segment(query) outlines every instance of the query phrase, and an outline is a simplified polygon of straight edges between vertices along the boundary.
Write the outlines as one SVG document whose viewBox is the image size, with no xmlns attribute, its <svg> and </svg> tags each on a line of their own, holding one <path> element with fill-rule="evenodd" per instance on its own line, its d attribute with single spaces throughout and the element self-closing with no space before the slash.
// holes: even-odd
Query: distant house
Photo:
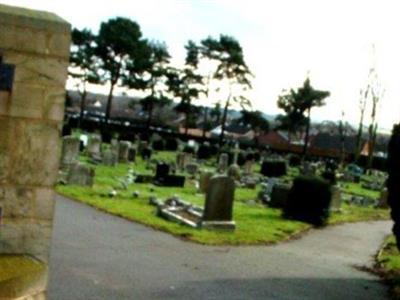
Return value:
<svg viewBox="0 0 400 300">
<path fill-rule="evenodd" d="M 203 137 L 203 130 L 198 128 L 188 128 L 187 134 L 194 137 Z M 179 129 L 179 133 L 181 134 L 185 134 L 185 129 L 184 127 L 180 127 Z M 206 138 L 210 138 L 211 134 L 210 132 L 205 132 L 205 136 Z"/>
<path fill-rule="evenodd" d="M 258 142 L 260 145 L 267 146 L 271 148 L 275 148 L 279 149 L 284 148 L 289 146 L 289 142 L 288 137 L 286 133 L 282 131 L 271 131 L 267 133 L 259 136 L 258 137 Z"/>
<path fill-rule="evenodd" d="M 341 152 L 342 143 L 341 136 L 337 134 L 330 134 L 326 132 L 321 132 L 314 136 L 310 146 L 313 148 L 339 153 Z M 343 146 L 346 153 L 354 153 L 356 149 L 356 136 L 344 136 Z"/>
<path fill-rule="evenodd" d="M 255 132 L 249 127 L 236 124 L 229 124 L 231 125 L 227 125 L 225 129 L 224 136 L 226 139 L 237 140 L 245 141 L 249 141 L 253 140 L 255 136 Z M 219 126 L 210 131 L 210 136 L 214 138 L 218 138 L 220 136 L 221 132 L 221 126 Z"/>
</svg>

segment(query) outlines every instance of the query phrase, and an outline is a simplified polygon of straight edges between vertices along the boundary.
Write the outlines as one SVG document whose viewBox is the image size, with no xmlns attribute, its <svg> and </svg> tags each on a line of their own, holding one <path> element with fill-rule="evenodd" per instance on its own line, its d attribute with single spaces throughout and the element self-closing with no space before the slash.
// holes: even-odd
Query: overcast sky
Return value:
<svg viewBox="0 0 400 300">
<path fill-rule="evenodd" d="M 101 21 L 117 16 L 128 17 L 139 23 L 145 38 L 165 41 L 175 62 L 182 62 L 185 53 L 183 46 L 190 39 L 198 41 L 210 35 L 216 37 L 220 34 L 228 34 L 238 39 L 244 49 L 245 59 L 255 76 L 251 98 L 254 108 L 269 114 L 280 113 L 275 103 L 282 89 L 295 88 L 301 85 L 309 72 L 312 84 L 315 88 L 328 90 L 332 93 L 325 107 L 314 109 L 312 117 L 318 120 L 338 120 L 343 109 L 349 122 L 356 124 L 359 117 L 358 101 L 359 89 L 365 87 L 369 68 L 375 63 L 379 77 L 386 91 L 385 96 L 381 101 L 380 122 L 382 127 L 391 128 L 393 123 L 400 121 L 400 30 L 399 5 L 394 1 L 313 1 L 295 0 L 291 1 L 233 0 L 115 0 L 111 1 L 41 0 L 0 0 L 0 3 L 15 5 L 54 12 L 79 28 L 87 27 L 97 31 Z M 375 55 L 371 45 L 375 45 Z"/>
</svg>

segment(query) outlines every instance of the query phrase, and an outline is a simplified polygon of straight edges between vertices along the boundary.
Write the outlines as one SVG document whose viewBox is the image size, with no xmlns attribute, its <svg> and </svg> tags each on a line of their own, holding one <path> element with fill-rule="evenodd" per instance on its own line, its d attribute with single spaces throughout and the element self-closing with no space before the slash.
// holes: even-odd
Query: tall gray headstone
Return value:
<svg viewBox="0 0 400 300">
<path fill-rule="evenodd" d="M 254 161 L 252 160 L 247 160 L 244 165 L 244 173 L 247 175 L 249 175 L 253 173 L 253 167 Z"/>
<path fill-rule="evenodd" d="M 67 167 L 78 162 L 79 155 L 80 141 L 79 137 L 71 136 L 65 136 L 63 138 L 61 163 L 62 167 Z"/>
<path fill-rule="evenodd" d="M 86 150 L 88 154 L 91 158 L 97 159 L 101 157 L 101 136 L 97 134 L 91 134 L 88 139 L 88 142 Z"/>
<path fill-rule="evenodd" d="M 131 143 L 128 141 L 120 141 L 119 144 L 119 150 L 118 159 L 120 163 L 127 163 L 129 160 L 129 150 L 131 146 Z"/>
<path fill-rule="evenodd" d="M 342 200 L 341 195 L 341 191 L 339 187 L 335 185 L 331 186 L 332 196 L 330 208 L 333 211 L 340 211 L 341 207 Z"/>
<path fill-rule="evenodd" d="M 111 149 L 108 149 L 104 150 L 102 157 L 102 163 L 107 166 L 115 166 L 118 162 L 118 154 L 110 148 Z"/>
<path fill-rule="evenodd" d="M 77 163 L 70 168 L 67 180 L 68 184 L 75 185 L 88 186 L 92 186 L 94 181 L 95 171 L 94 169 L 88 166 L 84 165 L 80 163 Z"/>
<path fill-rule="evenodd" d="M 223 175 L 219 175 L 211 178 L 209 184 L 206 195 L 206 199 L 204 213 L 201 225 L 204 228 L 222 230 L 235 230 L 235 223 L 232 219 L 235 185 L 234 181 L 231 177 Z"/>
</svg>

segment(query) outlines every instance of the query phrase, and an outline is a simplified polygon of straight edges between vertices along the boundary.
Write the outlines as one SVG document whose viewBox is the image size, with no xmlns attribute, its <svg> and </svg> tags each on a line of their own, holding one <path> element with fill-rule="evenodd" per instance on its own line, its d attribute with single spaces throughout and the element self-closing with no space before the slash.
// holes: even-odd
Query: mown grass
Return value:
<svg viewBox="0 0 400 300">
<path fill-rule="evenodd" d="M 369 198 L 375 199 L 379 198 L 380 194 L 380 192 L 379 191 L 375 191 L 362 188 L 360 183 L 357 183 L 347 182 L 342 185 L 342 191 L 349 194 L 354 195 L 361 196 Z"/>
<path fill-rule="evenodd" d="M 204 195 L 197 193 L 194 180 L 187 177 L 184 188 L 161 187 L 150 184 L 130 184 L 127 189 L 123 189 L 119 180 L 127 174 L 130 167 L 140 174 L 153 174 L 152 170 L 147 168 L 145 163 L 138 158 L 136 165 L 120 164 L 115 167 L 97 166 L 94 186 L 92 188 L 76 186 L 57 186 L 57 191 L 66 196 L 83 202 L 99 209 L 172 234 L 199 243 L 214 245 L 264 244 L 275 243 L 289 239 L 310 228 L 308 224 L 282 218 L 280 209 L 267 208 L 250 200 L 256 200 L 258 189 L 237 188 L 235 192 L 234 217 L 237 226 L 235 232 L 222 232 L 194 229 L 165 220 L 156 216 L 156 208 L 148 204 L 149 197 L 154 196 L 159 199 L 164 200 L 174 195 L 186 201 L 201 207 L 204 207 Z M 344 205 L 342 211 L 331 216 L 329 224 L 388 218 L 387 210 Z M 158 152 L 154 158 L 171 162 L 175 160 L 175 152 Z M 108 192 L 112 189 L 118 189 L 118 195 L 114 198 L 108 198 Z M 136 191 L 139 192 L 139 197 L 135 198 L 131 195 Z M 296 171 L 291 171 L 291 174 L 296 174 Z"/>
<path fill-rule="evenodd" d="M 393 235 L 387 237 L 384 243 L 382 248 L 379 252 L 377 256 L 377 272 L 386 280 L 389 285 L 392 298 L 397 300 L 400 299 L 400 253 L 397 248 L 395 239 Z"/>
</svg>

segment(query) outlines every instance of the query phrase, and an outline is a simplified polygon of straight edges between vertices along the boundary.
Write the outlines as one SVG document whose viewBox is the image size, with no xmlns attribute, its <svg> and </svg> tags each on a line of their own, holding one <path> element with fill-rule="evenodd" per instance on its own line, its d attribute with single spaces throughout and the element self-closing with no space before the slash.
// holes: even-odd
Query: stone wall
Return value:
<svg viewBox="0 0 400 300">
<path fill-rule="evenodd" d="M 54 192 L 53 187 L 56 181 L 61 149 L 60 132 L 64 115 L 65 85 L 69 57 L 70 37 L 70 25 L 54 14 L 0 5 L 0 54 L 3 58 L 3 63 L 15 65 L 15 73 L 12 91 L 0 91 L 0 206 L 2 210 L 2 223 L 0 227 L 0 255 L 9 254 L 28 254 L 47 264 L 49 254 L 54 205 Z"/>
</svg>

